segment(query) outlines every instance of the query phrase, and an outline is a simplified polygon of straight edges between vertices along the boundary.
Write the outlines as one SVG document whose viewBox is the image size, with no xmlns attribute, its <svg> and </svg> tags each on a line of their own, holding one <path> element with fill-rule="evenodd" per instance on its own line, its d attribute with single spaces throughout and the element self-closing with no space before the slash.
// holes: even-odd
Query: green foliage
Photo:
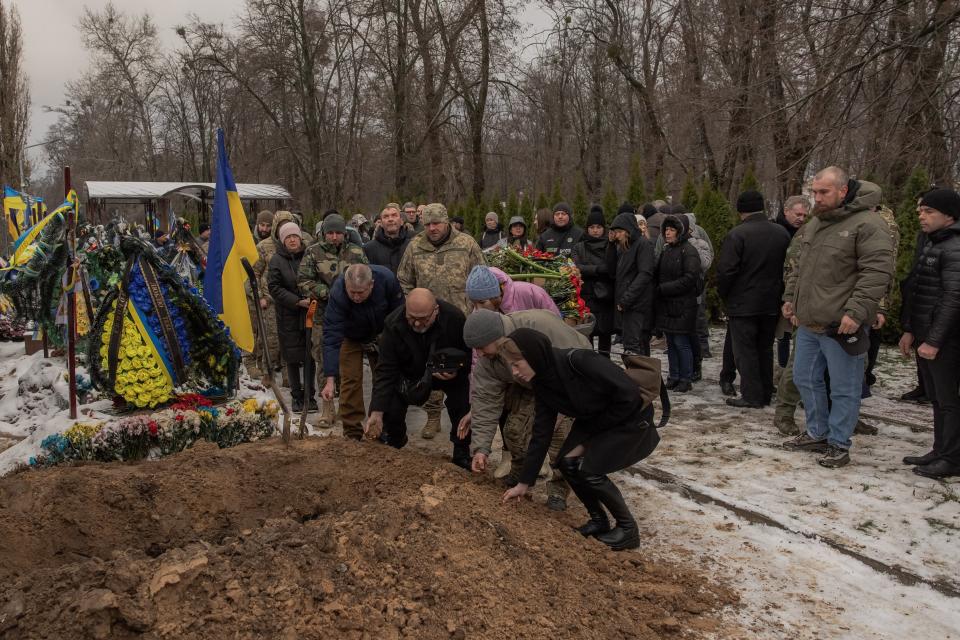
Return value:
<svg viewBox="0 0 960 640">
<path fill-rule="evenodd" d="M 726 197 L 714 189 L 708 180 L 704 180 L 697 205 L 694 209 L 698 225 L 704 228 L 711 240 L 715 251 L 715 256 L 719 256 L 723 240 L 735 223 L 733 211 Z M 721 303 L 716 287 L 714 268 L 712 266 L 707 275 L 706 291 L 708 312 L 712 318 L 717 319 L 721 316 Z"/>
<path fill-rule="evenodd" d="M 510 216 L 518 215 L 519 209 L 519 201 L 517 192 L 514 189 L 509 195 L 507 202 L 506 210 L 503 212 L 505 216 L 501 216 L 503 219 L 501 221 L 505 229 Z"/>
<path fill-rule="evenodd" d="M 644 178 L 642 174 L 640 158 L 639 154 L 634 154 L 631 161 L 629 182 L 626 196 L 626 200 L 639 209 L 647 200 L 646 188 Z"/>
<path fill-rule="evenodd" d="M 589 207 L 589 205 L 582 180 L 578 180 L 573 201 L 571 204 L 574 213 L 573 217 L 574 223 L 583 228 Z"/>
<path fill-rule="evenodd" d="M 740 183 L 740 193 L 751 190 L 761 192 L 763 191 L 760 183 L 755 174 L 753 166 L 751 164 L 747 169 Z"/>
<path fill-rule="evenodd" d="M 523 216 L 523 217 L 528 229 L 532 228 L 534 212 L 534 202 L 528 194 L 524 194 L 523 199 L 519 202 L 517 214 Z"/>
<path fill-rule="evenodd" d="M 545 205 L 545 208 L 552 208 L 557 203 L 563 200 L 563 187 L 561 179 L 558 177 L 554 183 L 552 192 L 550 198 L 551 201 Z"/>
<path fill-rule="evenodd" d="M 657 171 L 655 179 L 654 192 L 653 196 L 655 200 L 665 200 L 667 196 L 667 191 L 663 176 L 662 171 Z"/>
<path fill-rule="evenodd" d="M 694 211 L 699 202 L 699 195 L 697 187 L 692 176 L 688 174 L 681 194 L 681 203 L 686 207 L 688 211 Z"/>
<path fill-rule="evenodd" d="M 620 205 L 620 201 L 612 183 L 608 183 L 602 202 L 605 218 L 608 223 L 612 221 L 615 216 Z"/>
<path fill-rule="evenodd" d="M 903 332 L 899 321 L 902 304 L 899 284 L 907 277 L 912 269 L 915 253 L 917 237 L 920 232 L 919 220 L 916 213 L 918 197 L 930 187 L 929 175 L 924 167 L 917 167 L 900 190 L 901 199 L 894 212 L 900 236 L 899 241 L 895 277 L 895 284 L 889 305 L 889 314 L 883 330 L 883 340 L 889 342 L 895 342 Z"/>
<path fill-rule="evenodd" d="M 535 207 L 535 209 L 539 209 L 548 208 L 552 206 L 548 199 L 547 194 L 543 192 L 540 192 L 537 197 Z"/>
</svg>

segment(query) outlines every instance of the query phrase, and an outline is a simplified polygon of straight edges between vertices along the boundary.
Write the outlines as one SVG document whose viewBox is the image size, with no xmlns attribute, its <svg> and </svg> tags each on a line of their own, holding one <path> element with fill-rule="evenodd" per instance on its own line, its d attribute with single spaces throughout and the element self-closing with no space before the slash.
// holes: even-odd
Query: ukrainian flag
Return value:
<svg viewBox="0 0 960 640">
<path fill-rule="evenodd" d="M 4 186 L 3 195 L 3 211 L 7 221 L 9 238 L 13 239 L 17 238 L 27 229 L 36 222 L 40 220 L 47 210 L 41 198 L 26 196 L 8 186 Z M 30 201 L 30 208 L 27 207 L 26 201 Z"/>
<path fill-rule="evenodd" d="M 218 156 L 216 186 L 211 225 L 211 233 L 203 285 L 204 298 L 229 329 L 233 340 L 243 351 L 252 352 L 254 345 L 253 329 L 245 292 L 246 274 L 239 259 L 246 257 L 252 265 L 258 260 L 258 253 L 236 187 L 225 149 L 223 131 L 217 130 Z"/>
</svg>

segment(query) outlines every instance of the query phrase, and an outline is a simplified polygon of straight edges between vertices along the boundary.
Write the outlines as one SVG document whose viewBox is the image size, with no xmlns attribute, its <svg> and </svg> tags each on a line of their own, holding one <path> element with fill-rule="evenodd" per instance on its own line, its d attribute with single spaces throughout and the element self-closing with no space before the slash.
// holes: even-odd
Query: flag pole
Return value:
<svg viewBox="0 0 960 640">
<path fill-rule="evenodd" d="M 78 212 L 75 207 L 73 212 L 67 211 L 66 237 L 67 249 L 66 263 L 67 283 L 67 305 L 68 309 L 67 328 L 67 348 L 68 370 L 69 400 L 69 417 L 74 420 L 78 418 L 77 399 L 76 368 L 76 350 L 77 330 L 76 305 L 74 281 L 76 275 L 75 262 L 75 228 L 77 220 Z M 71 190 L 71 168 L 67 165 L 64 169 L 64 193 L 66 199 Z"/>
</svg>

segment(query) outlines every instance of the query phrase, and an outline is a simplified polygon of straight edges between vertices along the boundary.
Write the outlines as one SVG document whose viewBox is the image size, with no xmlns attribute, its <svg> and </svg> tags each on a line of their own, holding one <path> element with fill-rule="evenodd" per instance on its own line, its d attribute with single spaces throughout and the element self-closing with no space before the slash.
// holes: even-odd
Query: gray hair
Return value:
<svg viewBox="0 0 960 640">
<path fill-rule="evenodd" d="M 409 208 L 417 209 L 417 205 L 413 202 L 411 201 L 407 201 L 409 202 L 404 203 L 403 208 L 405 210 Z"/>
<path fill-rule="evenodd" d="M 373 282 L 373 273 L 369 266 L 365 264 L 353 264 L 344 271 L 345 286 L 354 289 L 365 289 Z"/>
<path fill-rule="evenodd" d="M 797 205 L 802 205 L 808 213 L 810 209 L 810 202 L 807 197 L 800 195 L 793 195 L 786 199 L 784 203 L 784 211 L 788 211 Z"/>
<path fill-rule="evenodd" d="M 847 185 L 849 180 L 849 176 L 846 171 L 836 166 L 830 166 L 823 169 L 815 175 L 815 180 L 822 180 L 827 178 L 828 176 L 832 178 L 836 187 L 841 188 Z"/>
</svg>

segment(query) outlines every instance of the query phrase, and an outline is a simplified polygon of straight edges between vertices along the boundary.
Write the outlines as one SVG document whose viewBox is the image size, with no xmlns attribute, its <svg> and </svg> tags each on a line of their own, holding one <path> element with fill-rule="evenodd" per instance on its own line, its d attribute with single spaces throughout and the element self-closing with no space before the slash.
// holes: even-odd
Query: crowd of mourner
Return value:
<svg viewBox="0 0 960 640">
<path fill-rule="evenodd" d="M 841 168 L 827 167 L 814 176 L 809 194 L 787 198 L 777 216 L 770 217 L 762 194 L 747 190 L 735 201 L 740 220 L 714 252 L 715 242 L 682 205 L 624 203 L 613 216 L 592 205 L 584 229 L 574 224 L 572 207 L 562 202 L 538 212 L 531 230 L 521 215 L 510 217 L 505 229 L 496 213 L 487 213 L 480 238 L 470 236 L 442 204 L 389 203 L 371 221 L 359 214 L 348 222 L 334 210 L 327 212 L 311 237 L 294 213 L 261 211 L 256 219 L 258 298 L 249 301 L 261 309 L 267 328 L 247 366 L 262 371 L 269 359 L 290 390 L 295 411 L 314 411 L 317 429 L 330 429 L 339 421 L 345 437 L 402 447 L 408 442 L 407 409 L 420 405 L 428 416 L 419 436 L 428 440 L 439 435 L 443 407 L 449 416 L 453 463 L 479 474 L 486 472 L 498 431 L 504 444 L 500 475 L 507 488 L 503 500 L 520 499 L 546 470 L 547 506 L 564 510 L 570 490 L 584 504 L 590 519 L 577 530 L 617 550 L 639 546 L 637 524 L 610 475 L 650 455 L 659 442 L 654 407 L 625 369 L 610 359 L 613 345 L 621 344 L 623 358 L 651 356 L 651 343 L 665 346 L 669 372 L 664 385 L 672 393 L 690 393 L 702 380 L 702 360 L 711 357 L 705 295 L 706 273 L 712 267 L 727 320 L 719 383 L 727 404 L 745 412 L 775 405 L 773 427 L 785 436 L 784 449 L 818 455 L 819 465 L 834 469 L 849 464 L 853 435 L 877 433 L 858 417 L 862 398 L 869 397 L 889 303 L 897 287 L 903 296 L 901 354 L 917 363 L 918 387 L 901 399 L 933 405 L 934 433 L 931 451 L 902 459 L 918 475 L 937 479 L 960 474 L 960 194 L 936 187 L 919 197 L 916 210 L 921 228 L 912 270 L 905 282 L 894 281 L 899 232 L 876 184 L 850 178 Z M 579 270 L 591 320 L 586 329 L 565 322 L 552 298 L 537 284 L 516 279 L 485 263 L 489 253 L 506 247 L 570 256 Z M 364 360 L 373 378 L 369 405 L 364 405 Z M 794 416 L 801 405 L 806 418 L 800 428 Z"/>
</svg>

